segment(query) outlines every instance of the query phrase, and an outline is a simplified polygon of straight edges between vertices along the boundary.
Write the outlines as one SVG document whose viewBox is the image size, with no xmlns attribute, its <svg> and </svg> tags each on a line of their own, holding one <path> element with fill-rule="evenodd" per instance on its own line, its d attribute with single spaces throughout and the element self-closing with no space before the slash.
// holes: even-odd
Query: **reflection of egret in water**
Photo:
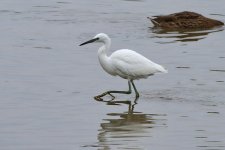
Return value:
<svg viewBox="0 0 225 150">
<path fill-rule="evenodd" d="M 174 43 L 179 41 L 182 42 L 188 42 L 197 41 L 206 38 L 208 34 L 222 31 L 225 29 L 222 27 L 218 27 L 220 28 L 216 28 L 209 30 L 173 30 L 175 31 L 159 29 L 154 28 L 150 28 L 150 32 L 153 33 L 152 37 L 161 39 L 163 40 L 158 42 L 158 43 L 163 44 L 170 43 Z M 169 41 L 168 40 L 168 39 L 173 39 Z"/>
<path fill-rule="evenodd" d="M 151 135 L 151 129 L 155 127 L 164 127 L 165 125 L 165 119 L 161 119 L 159 118 L 166 115 L 162 114 L 144 114 L 140 112 L 136 112 L 134 111 L 134 107 L 137 103 L 132 104 L 131 101 L 110 101 L 112 102 L 107 102 L 108 105 L 125 104 L 129 105 L 128 106 L 128 111 L 123 113 L 108 113 L 107 115 L 107 119 L 103 119 L 104 122 L 100 124 L 101 128 L 99 131 L 98 137 L 98 141 L 97 146 L 98 144 L 99 149 L 105 149 L 103 150 L 112 149 L 117 149 L 121 148 L 128 149 L 141 149 L 145 146 L 140 143 L 144 140 L 148 139 Z"/>
</svg>

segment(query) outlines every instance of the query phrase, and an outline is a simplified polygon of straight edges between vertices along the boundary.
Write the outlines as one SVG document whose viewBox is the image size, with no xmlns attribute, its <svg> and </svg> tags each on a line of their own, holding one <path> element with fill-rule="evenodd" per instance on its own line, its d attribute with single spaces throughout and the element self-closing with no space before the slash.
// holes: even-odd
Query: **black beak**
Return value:
<svg viewBox="0 0 225 150">
<path fill-rule="evenodd" d="M 92 43 L 99 39 L 100 38 L 95 38 L 93 39 L 92 39 L 83 43 L 78 46 L 80 46 L 90 43 Z"/>
</svg>

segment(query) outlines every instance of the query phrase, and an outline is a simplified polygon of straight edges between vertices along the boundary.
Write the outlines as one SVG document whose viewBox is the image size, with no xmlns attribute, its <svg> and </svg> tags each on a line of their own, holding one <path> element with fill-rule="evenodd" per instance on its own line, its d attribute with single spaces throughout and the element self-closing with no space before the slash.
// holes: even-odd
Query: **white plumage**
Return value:
<svg viewBox="0 0 225 150">
<path fill-rule="evenodd" d="M 161 66 L 151 61 L 145 57 L 134 51 L 127 49 L 122 49 L 117 51 L 115 51 L 109 58 L 111 59 L 108 59 L 112 62 L 112 66 L 116 69 L 114 69 L 120 77 L 127 79 L 133 80 L 142 78 L 146 78 L 149 76 L 155 74 L 153 73 L 161 72 L 166 73 L 167 71 Z"/>
<path fill-rule="evenodd" d="M 129 89 L 129 91 L 125 93 L 127 94 L 131 93 L 130 88 L 130 82 L 131 82 L 133 86 L 136 93 L 136 97 L 140 96 L 139 95 L 133 83 L 133 80 L 144 78 L 146 78 L 158 72 L 167 73 L 166 69 L 160 65 L 155 63 L 138 53 L 132 50 L 126 49 L 124 49 L 118 50 L 114 52 L 109 56 L 107 56 L 107 50 L 109 50 L 111 45 L 111 41 L 107 34 L 101 33 L 99 33 L 92 39 L 88 41 L 81 44 L 79 45 L 81 46 L 90 43 L 95 42 L 99 42 L 103 44 L 99 49 L 98 52 L 98 58 L 101 65 L 104 70 L 108 73 L 114 76 L 119 76 L 125 79 L 128 79 Z M 99 95 L 98 98 L 99 98 L 107 94 L 116 93 L 122 93 L 121 91 L 117 92 L 108 91 L 106 94 Z"/>
</svg>

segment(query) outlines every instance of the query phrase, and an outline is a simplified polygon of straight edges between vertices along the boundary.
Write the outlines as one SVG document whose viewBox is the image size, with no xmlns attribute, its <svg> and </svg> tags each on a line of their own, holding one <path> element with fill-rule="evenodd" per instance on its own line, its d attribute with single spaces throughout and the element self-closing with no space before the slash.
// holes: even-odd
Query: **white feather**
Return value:
<svg viewBox="0 0 225 150">
<path fill-rule="evenodd" d="M 121 77 L 126 79 L 130 79 L 134 80 L 135 79 L 146 78 L 151 75 L 156 74 L 154 73 L 161 72 L 166 73 L 167 71 L 162 66 L 155 63 L 151 61 L 145 57 L 136 52 L 132 50 L 126 49 L 116 50 L 109 58 L 109 61 L 111 61 L 111 65 L 113 66 L 115 72 Z"/>
<path fill-rule="evenodd" d="M 88 41 L 81 44 L 79 45 L 81 46 L 90 43 L 95 42 L 99 42 L 103 44 L 99 49 L 98 52 L 98 58 L 101 65 L 104 70 L 108 73 L 114 76 L 119 76 L 125 79 L 128 79 L 129 87 L 129 91 L 124 92 L 124 91 L 120 92 L 116 91 L 108 91 L 108 92 L 112 97 L 111 93 L 124 93 L 128 94 L 131 93 L 130 88 L 130 84 L 131 82 L 136 94 L 136 98 L 138 98 L 139 94 L 133 82 L 133 80 L 144 78 L 146 78 L 149 76 L 153 75 L 158 72 L 167 73 L 166 69 L 160 65 L 155 63 L 138 53 L 132 50 L 126 49 L 124 49 L 118 50 L 111 54 L 111 56 L 107 56 L 107 50 L 109 50 L 111 45 L 111 39 L 105 34 L 103 33 L 99 33 L 101 34 L 98 34 L 92 39 Z M 97 96 L 98 101 L 103 95 L 104 97 L 105 93 L 104 92 L 102 95 Z"/>
</svg>

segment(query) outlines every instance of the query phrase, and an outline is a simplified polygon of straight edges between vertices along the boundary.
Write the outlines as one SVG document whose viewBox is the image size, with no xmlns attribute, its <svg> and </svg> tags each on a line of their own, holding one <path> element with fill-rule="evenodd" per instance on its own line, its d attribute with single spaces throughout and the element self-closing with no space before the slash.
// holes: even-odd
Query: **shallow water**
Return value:
<svg viewBox="0 0 225 150">
<path fill-rule="evenodd" d="M 6 150 L 72 149 L 96 149 L 100 150 L 117 149 L 146 149 L 163 150 L 167 149 L 176 150 L 184 149 L 213 150 L 225 150 L 225 109 L 225 78 L 224 27 L 204 31 L 176 32 L 164 32 L 153 30 L 152 25 L 146 17 L 155 15 L 166 14 L 186 10 L 196 11 L 206 16 L 225 22 L 224 0 L 199 2 L 194 0 L 186 1 L 175 0 L 166 2 L 161 0 L 157 1 L 137 0 L 91 1 L 53 0 L 49 1 L 39 0 L 21 1 L 3 0 L 0 6 L 0 37 L 1 52 L 0 59 L 0 148 Z M 153 76 L 146 80 L 135 81 L 141 96 L 134 105 L 134 95 L 116 95 L 116 103 L 99 102 L 94 100 L 93 96 L 110 89 L 122 90 L 127 88 L 127 81 L 107 75 L 101 68 L 98 62 L 96 54 L 99 44 L 92 44 L 81 47 L 77 45 L 93 37 L 98 32 L 106 32 L 112 39 L 112 50 L 108 53 L 120 48 L 129 48 L 135 50 L 156 62 L 165 66 L 169 70 L 168 74 Z"/>
</svg>

